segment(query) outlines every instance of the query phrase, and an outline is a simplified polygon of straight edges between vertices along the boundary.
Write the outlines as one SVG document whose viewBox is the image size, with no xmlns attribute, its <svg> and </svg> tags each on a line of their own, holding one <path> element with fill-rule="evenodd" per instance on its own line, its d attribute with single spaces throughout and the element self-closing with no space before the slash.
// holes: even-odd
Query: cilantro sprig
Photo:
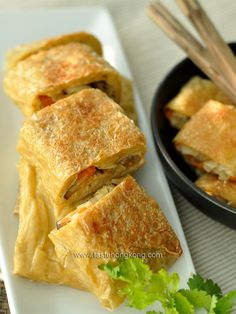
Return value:
<svg viewBox="0 0 236 314">
<path fill-rule="evenodd" d="M 168 274 L 163 268 L 156 273 L 152 272 L 150 268 L 142 259 L 136 258 L 130 258 L 128 259 L 120 259 L 113 263 L 102 264 L 98 267 L 107 273 L 112 279 L 122 281 L 124 284 L 118 293 L 127 297 L 127 305 L 134 308 L 141 310 L 157 301 L 161 304 L 164 312 L 156 311 L 148 311 L 147 314 L 195 314 L 197 310 L 204 309 L 207 314 L 232 314 L 236 303 L 236 291 L 232 291 L 223 296 L 219 286 L 210 279 L 205 280 L 199 274 L 194 274 L 188 281 L 188 289 L 179 289 L 180 279 L 177 273 Z"/>
</svg>

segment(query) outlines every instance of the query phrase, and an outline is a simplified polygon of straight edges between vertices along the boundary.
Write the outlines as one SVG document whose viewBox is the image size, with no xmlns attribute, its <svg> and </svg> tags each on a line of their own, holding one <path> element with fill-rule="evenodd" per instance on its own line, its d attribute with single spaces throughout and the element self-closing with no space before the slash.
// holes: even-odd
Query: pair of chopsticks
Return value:
<svg viewBox="0 0 236 314">
<path fill-rule="evenodd" d="M 192 61 L 227 94 L 234 104 L 236 105 L 236 59 L 229 46 L 225 42 L 197 0 L 175 0 L 184 14 L 190 21 L 202 39 L 202 43 L 189 32 L 171 13 L 161 2 L 157 1 L 150 4 L 147 12 L 150 18 L 179 46 L 184 50 Z"/>
</svg>

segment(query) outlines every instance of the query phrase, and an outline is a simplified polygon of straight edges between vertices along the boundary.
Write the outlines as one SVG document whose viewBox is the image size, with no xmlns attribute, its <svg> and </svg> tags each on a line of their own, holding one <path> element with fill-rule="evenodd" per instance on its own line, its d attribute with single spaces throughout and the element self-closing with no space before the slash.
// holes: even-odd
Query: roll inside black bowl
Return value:
<svg viewBox="0 0 236 314">
<path fill-rule="evenodd" d="M 194 182 L 197 180 L 196 172 L 188 165 L 175 149 L 172 141 L 179 130 L 173 129 L 164 114 L 164 106 L 177 95 L 179 91 L 192 77 L 197 76 L 206 77 L 201 70 L 194 65 L 189 59 L 185 59 L 174 67 L 167 75 L 157 89 L 154 95 L 152 103 L 151 119 L 152 131 L 157 152 L 161 160 L 168 178 L 175 186 L 195 207 L 214 219 L 232 228 L 236 229 L 236 209 L 221 201 L 216 198 L 211 196 L 196 186 Z M 236 43 L 233 43 L 229 45 L 236 55 Z"/>
</svg>

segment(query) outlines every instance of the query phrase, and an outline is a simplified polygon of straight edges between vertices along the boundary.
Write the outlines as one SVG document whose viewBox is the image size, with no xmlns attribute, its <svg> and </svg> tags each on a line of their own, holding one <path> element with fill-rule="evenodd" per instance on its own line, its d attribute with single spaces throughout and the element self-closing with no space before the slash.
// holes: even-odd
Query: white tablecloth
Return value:
<svg viewBox="0 0 236 314">
<path fill-rule="evenodd" d="M 172 66 L 185 55 L 168 39 L 163 34 L 145 15 L 145 8 L 149 2 L 144 0 L 50 0 L 0 0 L 0 9 L 21 8 L 43 8 L 67 6 L 91 5 L 97 4 L 106 6 L 110 11 L 113 17 L 130 64 L 136 84 L 148 114 L 150 113 L 151 100 L 155 89 L 163 77 Z M 236 231 L 228 228 L 221 224 L 214 221 L 203 214 L 188 203 L 177 191 L 173 190 L 174 197 L 182 224 L 197 272 L 218 282 L 222 287 L 224 291 L 231 289 L 236 288 L 236 270 L 235 266 L 236 256 Z M 236 40 L 236 0 L 209 0 L 202 2 L 205 8 L 220 30 L 226 40 L 231 41 Z M 179 16 L 181 13 L 177 10 L 173 0 L 162 1 Z"/>
</svg>

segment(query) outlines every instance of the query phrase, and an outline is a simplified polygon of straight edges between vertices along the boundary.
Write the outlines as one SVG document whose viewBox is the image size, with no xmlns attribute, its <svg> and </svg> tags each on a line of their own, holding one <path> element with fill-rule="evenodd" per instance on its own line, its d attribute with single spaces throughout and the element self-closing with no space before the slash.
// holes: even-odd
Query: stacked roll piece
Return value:
<svg viewBox="0 0 236 314">
<path fill-rule="evenodd" d="M 236 111 L 235 106 L 231 105 L 231 101 L 224 92 L 219 89 L 213 82 L 207 79 L 199 77 L 193 77 L 183 86 L 179 92 L 165 107 L 165 113 L 172 126 L 179 130 L 174 139 L 173 142 L 178 152 L 183 156 L 184 160 L 196 170 L 197 178 L 196 185 L 207 193 L 228 204 L 233 207 L 236 207 L 236 134 L 236 127 L 235 123 L 236 117 Z"/>
</svg>

